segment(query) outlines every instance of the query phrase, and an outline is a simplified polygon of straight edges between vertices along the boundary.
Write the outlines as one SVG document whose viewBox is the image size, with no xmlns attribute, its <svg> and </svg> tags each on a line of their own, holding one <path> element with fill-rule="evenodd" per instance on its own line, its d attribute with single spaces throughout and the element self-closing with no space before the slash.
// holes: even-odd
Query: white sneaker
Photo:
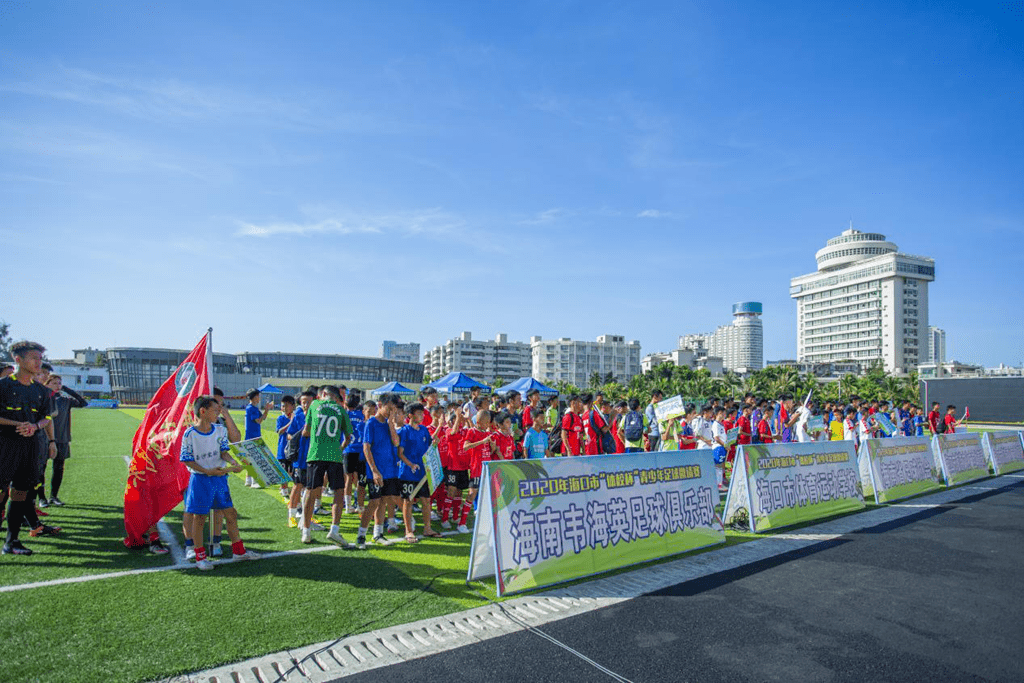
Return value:
<svg viewBox="0 0 1024 683">
<path fill-rule="evenodd" d="M 451 530 L 452 526 L 451 522 L 446 520 L 446 521 L 441 522 L 440 527 L 446 530 Z"/>
<path fill-rule="evenodd" d="M 189 545 L 186 549 L 185 557 L 186 561 L 194 561 L 196 556 L 194 547 Z"/>
<path fill-rule="evenodd" d="M 208 571 L 214 569 L 214 565 L 209 559 L 205 559 L 196 562 L 196 568 L 202 571 Z"/>
<path fill-rule="evenodd" d="M 469 533 L 470 531 L 466 525 L 459 525 L 457 528 L 457 532 L 461 534 Z"/>
<path fill-rule="evenodd" d="M 383 546 L 388 546 L 392 545 L 392 541 L 381 535 L 373 537 L 373 544 Z"/>
<path fill-rule="evenodd" d="M 393 533 L 397 532 L 399 527 L 398 526 L 397 522 L 393 523 L 388 523 L 387 527 L 386 528 L 388 533 Z"/>
<path fill-rule="evenodd" d="M 310 529 L 313 531 L 323 531 L 325 528 L 322 524 L 314 522 L 311 522 Z"/>
<path fill-rule="evenodd" d="M 433 521 L 438 521 L 440 520 L 440 516 L 434 511 L 432 511 L 430 517 L 432 522 Z"/>
<path fill-rule="evenodd" d="M 247 550 L 244 554 L 233 554 L 233 560 L 256 560 L 261 559 L 261 555 L 251 550 Z"/>
<path fill-rule="evenodd" d="M 301 533 L 301 543 L 308 544 L 312 543 L 312 537 L 310 529 L 303 529 Z"/>
<path fill-rule="evenodd" d="M 261 489 L 262 485 L 255 481 L 253 481 L 253 483 L 249 485 L 252 488 L 257 489 Z"/>
<path fill-rule="evenodd" d="M 326 539 L 331 542 L 336 544 L 343 548 L 348 548 L 352 546 L 344 539 L 340 533 L 335 532 L 327 533 Z"/>
</svg>

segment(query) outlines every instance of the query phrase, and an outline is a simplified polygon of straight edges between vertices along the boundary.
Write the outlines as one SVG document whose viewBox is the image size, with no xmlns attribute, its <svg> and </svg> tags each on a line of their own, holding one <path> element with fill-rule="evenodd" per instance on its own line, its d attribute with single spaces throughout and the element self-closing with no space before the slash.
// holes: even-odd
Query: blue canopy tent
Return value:
<svg viewBox="0 0 1024 683">
<path fill-rule="evenodd" d="M 269 383 L 266 383 L 256 389 L 262 393 L 275 394 L 279 394 L 283 395 L 286 391 Z"/>
<path fill-rule="evenodd" d="M 381 395 L 387 393 L 393 393 L 407 395 L 411 395 L 417 393 L 413 390 L 408 388 L 396 381 L 391 381 L 369 392 L 373 395 Z"/>
<path fill-rule="evenodd" d="M 436 389 L 439 393 L 468 393 L 472 388 L 476 387 L 480 388 L 482 392 L 490 392 L 491 388 L 484 384 L 475 380 L 461 372 L 452 372 L 442 378 L 428 384 L 426 386 Z"/>
<path fill-rule="evenodd" d="M 524 399 L 528 393 L 534 389 L 538 390 L 541 396 L 548 397 L 558 395 L 558 391 L 547 386 L 531 377 L 523 377 L 494 391 L 503 394 L 513 390 L 518 392 Z"/>
</svg>

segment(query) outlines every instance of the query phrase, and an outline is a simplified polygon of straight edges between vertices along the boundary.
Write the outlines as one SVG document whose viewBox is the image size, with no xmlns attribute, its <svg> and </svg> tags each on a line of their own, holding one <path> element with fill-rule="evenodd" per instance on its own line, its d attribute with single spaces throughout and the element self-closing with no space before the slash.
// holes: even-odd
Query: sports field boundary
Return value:
<svg viewBox="0 0 1024 683">
<path fill-rule="evenodd" d="M 267 683 L 289 681 L 324 683 L 346 676 L 444 652 L 504 635 L 528 630 L 547 638 L 538 626 L 617 604 L 683 583 L 756 565 L 787 561 L 814 551 L 814 547 L 840 542 L 843 536 L 868 530 L 880 532 L 956 508 L 956 504 L 980 499 L 1024 485 L 1024 475 L 1017 474 L 985 479 L 917 498 L 911 503 L 888 505 L 804 528 L 790 533 L 770 534 L 748 542 L 610 576 L 471 609 L 267 655 L 187 675 L 162 679 L 161 683 Z"/>
</svg>

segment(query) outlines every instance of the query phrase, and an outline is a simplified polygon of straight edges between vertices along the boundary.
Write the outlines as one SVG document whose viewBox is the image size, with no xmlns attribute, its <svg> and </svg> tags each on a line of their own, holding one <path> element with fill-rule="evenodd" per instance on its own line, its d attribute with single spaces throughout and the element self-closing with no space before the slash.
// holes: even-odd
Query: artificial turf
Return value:
<svg viewBox="0 0 1024 683">
<path fill-rule="evenodd" d="M 0 653 L 4 681 L 139 681 L 152 680 L 481 605 L 494 598 L 494 584 L 467 586 L 465 580 L 471 538 L 468 534 L 362 551 L 330 550 L 243 563 L 221 563 L 210 573 L 179 569 L 0 593 Z M 0 557 L 0 587 L 144 568 L 170 567 L 173 559 L 123 547 L 123 495 L 127 469 L 124 461 L 143 410 L 75 410 L 73 421 L 74 440 L 61 494 L 68 506 L 50 509 L 49 522 L 65 528 L 57 538 L 25 539 L 36 554 L 30 557 Z M 240 474 L 232 477 L 231 489 L 245 545 L 260 552 L 305 549 L 297 529 L 287 527 L 286 505 L 276 490 L 245 488 Z M 357 523 L 352 515 L 342 516 L 342 533 L 353 541 Z M 729 530 L 726 546 L 755 539 L 756 535 Z M 181 507 L 164 518 L 180 537 Z M 264 428 L 266 442 L 276 449 L 274 429 Z M 314 534 L 318 546 L 325 545 L 322 532 Z M 788 527 L 789 531 L 824 520 Z M 717 546 L 697 552 L 714 552 Z"/>
</svg>

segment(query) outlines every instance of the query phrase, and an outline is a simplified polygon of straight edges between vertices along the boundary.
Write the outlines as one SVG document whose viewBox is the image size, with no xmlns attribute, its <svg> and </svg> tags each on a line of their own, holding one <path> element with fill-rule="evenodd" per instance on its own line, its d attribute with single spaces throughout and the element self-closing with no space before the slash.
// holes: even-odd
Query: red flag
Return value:
<svg viewBox="0 0 1024 683">
<path fill-rule="evenodd" d="M 193 403 L 196 398 L 213 393 L 211 332 L 208 332 L 170 377 L 162 385 L 151 400 L 134 438 L 124 501 L 124 522 L 127 535 L 125 545 L 132 548 L 148 542 L 147 530 L 181 502 L 188 483 L 190 470 L 179 460 L 182 434 L 194 421 Z"/>
</svg>

